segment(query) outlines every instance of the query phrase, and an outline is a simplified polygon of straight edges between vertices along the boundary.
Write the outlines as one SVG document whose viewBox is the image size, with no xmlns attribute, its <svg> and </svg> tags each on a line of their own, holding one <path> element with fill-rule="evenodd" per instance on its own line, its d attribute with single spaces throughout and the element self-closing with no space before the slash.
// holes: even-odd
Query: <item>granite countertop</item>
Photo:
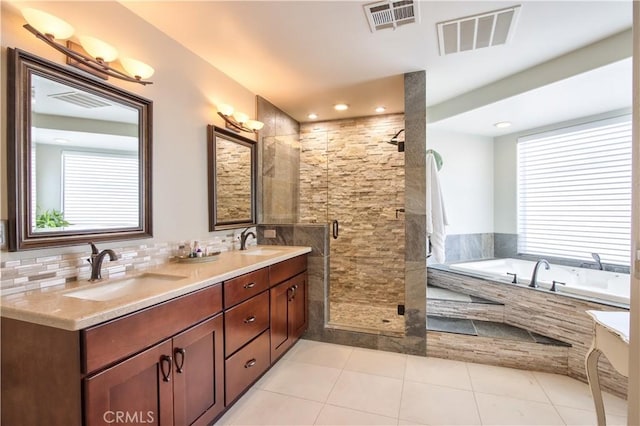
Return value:
<svg viewBox="0 0 640 426">
<path fill-rule="evenodd" d="M 255 246 L 248 250 L 224 252 L 217 256 L 215 261 L 203 263 L 185 263 L 171 262 L 153 268 L 98 282 L 76 281 L 61 285 L 4 296 L 0 298 L 0 313 L 3 318 L 9 318 L 73 331 L 82 329 L 168 300 L 252 271 L 310 252 L 311 247 L 287 246 Z M 144 282 L 126 288 L 123 294 L 101 301 L 69 296 L 68 294 L 103 286 L 119 283 L 144 275 Z"/>
</svg>

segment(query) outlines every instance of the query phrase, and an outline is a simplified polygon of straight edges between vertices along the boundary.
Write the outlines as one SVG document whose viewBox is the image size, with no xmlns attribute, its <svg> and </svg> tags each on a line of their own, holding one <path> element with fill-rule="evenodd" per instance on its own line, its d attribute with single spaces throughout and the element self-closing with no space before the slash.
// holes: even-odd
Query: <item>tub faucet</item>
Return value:
<svg viewBox="0 0 640 426">
<path fill-rule="evenodd" d="M 240 242 L 241 242 L 240 250 L 246 250 L 246 243 L 249 236 L 253 236 L 254 240 L 256 237 L 255 233 L 251 232 L 246 232 L 251 228 L 246 228 L 243 232 L 242 230 Z"/>
<path fill-rule="evenodd" d="M 102 279 L 101 274 L 101 269 L 104 258 L 107 254 L 112 262 L 118 259 L 117 253 L 110 249 L 106 249 L 100 252 L 92 241 L 88 243 L 91 245 L 92 253 L 88 261 L 91 265 L 91 276 L 89 281 L 98 281 Z"/>
<path fill-rule="evenodd" d="M 593 258 L 596 263 L 596 267 L 600 270 L 604 270 L 601 260 L 600 256 L 596 253 L 591 253 L 592 258 Z"/>
<path fill-rule="evenodd" d="M 529 285 L 529 287 L 533 288 L 537 288 L 538 287 L 537 280 L 537 276 L 538 270 L 541 264 L 545 266 L 545 270 L 549 270 L 550 266 L 549 262 L 545 259 L 539 259 L 534 267 L 532 276 L 531 281 Z"/>
</svg>

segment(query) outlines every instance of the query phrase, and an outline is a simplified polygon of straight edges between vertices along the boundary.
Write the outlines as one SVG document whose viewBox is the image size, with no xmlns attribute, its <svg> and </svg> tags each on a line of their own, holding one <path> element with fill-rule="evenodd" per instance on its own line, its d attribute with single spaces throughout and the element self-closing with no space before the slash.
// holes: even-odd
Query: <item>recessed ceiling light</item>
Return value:
<svg viewBox="0 0 640 426">
<path fill-rule="evenodd" d="M 378 106 L 377 108 L 376 106 L 375 112 L 380 113 L 384 112 L 387 109 L 383 106 Z"/>
<path fill-rule="evenodd" d="M 512 124 L 511 122 L 505 121 L 503 122 L 498 122 L 493 125 L 497 128 L 507 128 L 511 126 Z"/>
<path fill-rule="evenodd" d="M 343 103 L 339 103 L 339 104 L 334 105 L 334 109 L 338 111 L 344 111 L 348 109 L 349 107 L 348 105 Z"/>
<path fill-rule="evenodd" d="M 315 113 L 310 113 L 308 116 L 308 118 L 314 120 L 318 118 L 318 115 Z"/>
</svg>

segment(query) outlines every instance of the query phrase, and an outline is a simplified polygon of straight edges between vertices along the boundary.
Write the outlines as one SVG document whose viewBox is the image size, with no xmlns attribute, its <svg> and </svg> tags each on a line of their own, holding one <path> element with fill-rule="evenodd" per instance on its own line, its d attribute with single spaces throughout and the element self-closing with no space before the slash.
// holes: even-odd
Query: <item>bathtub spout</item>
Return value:
<svg viewBox="0 0 640 426">
<path fill-rule="evenodd" d="M 539 260 L 538 260 L 534 267 L 532 276 L 531 281 L 529 285 L 529 287 L 533 288 L 537 288 L 538 287 L 537 280 L 537 276 L 538 270 L 541 264 L 545 266 L 545 270 L 549 270 L 550 266 L 549 262 L 545 259 L 541 259 Z"/>
</svg>

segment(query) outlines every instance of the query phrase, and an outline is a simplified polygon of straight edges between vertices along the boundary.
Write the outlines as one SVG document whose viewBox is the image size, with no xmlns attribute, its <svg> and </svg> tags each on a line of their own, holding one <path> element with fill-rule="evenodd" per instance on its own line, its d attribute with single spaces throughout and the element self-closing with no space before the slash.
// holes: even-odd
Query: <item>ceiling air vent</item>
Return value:
<svg viewBox="0 0 640 426">
<path fill-rule="evenodd" d="M 438 23 L 437 28 L 439 41 L 440 55 L 445 55 L 505 44 L 512 38 L 520 9 L 520 5 L 512 7 L 444 22 Z"/>
<path fill-rule="evenodd" d="M 71 91 L 72 92 L 66 92 L 48 95 L 49 97 L 53 98 L 70 103 L 77 106 L 88 109 L 110 106 L 110 104 L 102 100 L 88 94 L 87 93 Z"/>
<path fill-rule="evenodd" d="M 411 23 L 419 22 L 419 10 L 417 1 L 409 0 L 403 0 L 393 1 L 389 0 L 387 1 L 381 1 L 364 5 L 364 9 L 371 31 L 374 32 L 382 29 L 391 28 L 395 29 L 399 26 Z"/>
</svg>

